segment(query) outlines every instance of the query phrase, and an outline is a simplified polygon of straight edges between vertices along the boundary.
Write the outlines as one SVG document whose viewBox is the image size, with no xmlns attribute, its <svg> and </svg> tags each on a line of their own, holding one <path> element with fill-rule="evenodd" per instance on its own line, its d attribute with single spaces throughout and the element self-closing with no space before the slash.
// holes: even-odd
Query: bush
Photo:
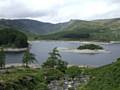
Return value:
<svg viewBox="0 0 120 90">
<path fill-rule="evenodd" d="M 80 76 L 81 72 L 82 72 L 80 68 L 77 66 L 72 66 L 68 68 L 67 67 L 66 73 L 67 75 L 73 78 L 77 76 Z"/>
<path fill-rule="evenodd" d="M 49 82 L 53 80 L 58 80 L 64 76 L 64 74 L 60 71 L 57 69 L 44 69 L 44 75 L 48 83 Z"/>
</svg>

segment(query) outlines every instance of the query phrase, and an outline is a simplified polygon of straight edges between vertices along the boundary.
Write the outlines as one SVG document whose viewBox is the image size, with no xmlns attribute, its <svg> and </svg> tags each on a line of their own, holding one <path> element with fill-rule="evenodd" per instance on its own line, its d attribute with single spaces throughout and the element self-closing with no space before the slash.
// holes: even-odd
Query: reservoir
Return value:
<svg viewBox="0 0 120 90">
<path fill-rule="evenodd" d="M 109 51 L 112 53 L 107 53 L 91 54 L 84 54 L 72 52 L 61 52 L 60 50 L 60 53 L 62 57 L 62 59 L 66 61 L 70 64 L 77 65 L 84 65 L 97 66 L 101 66 L 112 63 L 112 62 L 116 61 L 116 59 L 120 57 L 120 44 L 100 44 L 104 49 Z M 38 60 L 39 64 L 41 64 L 46 61 L 46 60 L 48 57 L 48 53 L 52 51 L 52 49 L 56 47 L 61 48 L 76 48 L 81 45 L 81 42 L 77 41 L 32 41 L 31 44 L 30 49 L 31 53 L 35 54 L 36 59 Z M 23 53 L 21 52 L 19 53 L 7 53 L 6 58 L 6 60 L 7 64 L 20 63 L 22 62 Z"/>
</svg>

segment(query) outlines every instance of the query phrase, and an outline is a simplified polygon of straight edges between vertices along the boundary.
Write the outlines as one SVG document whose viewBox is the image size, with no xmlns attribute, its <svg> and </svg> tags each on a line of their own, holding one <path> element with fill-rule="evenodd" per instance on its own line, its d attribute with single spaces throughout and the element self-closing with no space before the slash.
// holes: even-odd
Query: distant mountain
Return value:
<svg viewBox="0 0 120 90">
<path fill-rule="evenodd" d="M 0 28 L 8 27 L 12 27 L 25 32 L 25 33 L 27 32 L 40 35 L 40 36 L 36 38 L 43 39 L 55 39 L 74 40 L 81 40 L 79 39 L 86 40 L 100 40 L 104 41 L 115 40 L 120 40 L 120 18 L 112 18 L 114 19 L 109 19 L 95 20 L 91 21 L 77 20 L 72 20 L 68 22 L 64 23 L 60 23 L 56 24 L 46 23 L 34 20 L 26 19 L 17 19 L 13 20 L 1 19 L 0 22 Z"/>
<path fill-rule="evenodd" d="M 46 34 L 55 32 L 63 30 L 61 29 L 66 26 L 66 23 L 56 24 L 46 23 L 34 20 L 26 19 L 17 19 L 13 20 L 5 19 L 1 19 L 0 22 L 0 28 L 10 27 L 14 28 L 27 32 L 29 32 L 37 34 Z"/>
<path fill-rule="evenodd" d="M 72 40 L 81 40 L 79 39 L 86 40 L 100 40 L 104 41 L 115 40 L 120 40 L 120 19 L 118 18 L 114 19 L 110 19 L 100 20 L 87 21 L 77 20 L 70 20 L 72 21 L 68 22 L 67 27 L 63 28 L 63 30 L 59 32 L 52 34 L 47 35 L 45 36 L 41 36 L 42 39 L 57 39 Z"/>
</svg>

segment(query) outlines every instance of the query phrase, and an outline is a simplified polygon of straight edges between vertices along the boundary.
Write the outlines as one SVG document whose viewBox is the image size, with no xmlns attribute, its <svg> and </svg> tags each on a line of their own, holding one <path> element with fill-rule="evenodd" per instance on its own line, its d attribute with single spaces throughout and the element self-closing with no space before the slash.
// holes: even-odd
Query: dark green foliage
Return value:
<svg viewBox="0 0 120 90">
<path fill-rule="evenodd" d="M 34 55 L 35 54 L 30 53 L 29 49 L 27 49 L 24 54 L 23 59 L 23 64 L 25 64 L 25 67 L 30 67 L 28 65 L 33 63 L 37 61 Z"/>
<path fill-rule="evenodd" d="M 5 68 L 5 53 L 3 49 L 4 48 L 0 48 L 0 68 Z"/>
<path fill-rule="evenodd" d="M 64 76 L 64 74 L 60 71 L 57 69 L 52 69 L 46 68 L 48 69 L 43 69 L 44 71 L 44 75 L 48 83 L 53 80 L 58 80 Z"/>
<path fill-rule="evenodd" d="M 26 35 L 23 33 L 11 28 L 8 28 L 0 30 L 0 46 L 12 47 L 23 48 L 28 46 L 27 39 Z"/>
<path fill-rule="evenodd" d="M 67 68 L 66 72 L 65 72 L 68 76 L 73 78 L 79 76 L 80 76 L 82 71 L 81 70 L 78 66 L 72 66 L 68 68 Z"/>
<path fill-rule="evenodd" d="M 13 69 L 9 70 L 12 71 L 8 73 L 10 74 L 4 73 L 5 74 L 0 74 L 0 82 L 1 80 L 0 85 L 0 90 L 48 90 L 47 85 L 45 81 L 47 80 L 44 79 L 43 72 L 43 71 L 39 69 L 30 69 L 26 68 L 28 69 Z"/>
<path fill-rule="evenodd" d="M 75 33 L 77 34 L 68 34 L 63 36 L 63 38 L 73 38 L 74 39 L 81 38 L 85 39 L 83 38 L 89 38 L 91 36 L 88 34 L 79 34 Z"/>
<path fill-rule="evenodd" d="M 91 76 L 90 80 L 87 85 L 85 85 L 83 89 L 79 89 L 82 90 L 120 90 L 120 59 L 117 60 L 117 61 L 109 65 L 104 66 L 93 70 L 92 72 L 91 70 Z"/>
<path fill-rule="evenodd" d="M 52 52 L 48 54 L 50 55 L 47 60 L 47 61 L 43 63 L 42 67 L 45 68 L 52 68 L 57 69 L 63 72 L 66 70 L 67 66 L 68 63 L 64 61 L 61 59 L 61 55 L 60 55 L 58 50 L 56 49 L 58 48 L 54 48 Z"/>
<path fill-rule="evenodd" d="M 87 45 L 79 46 L 77 49 L 83 50 L 81 49 L 87 49 L 94 50 L 99 49 L 103 49 L 101 46 L 93 44 L 85 44 Z"/>
<path fill-rule="evenodd" d="M 46 83 L 38 83 L 37 87 L 36 85 L 35 88 L 32 90 L 49 90 Z"/>
</svg>

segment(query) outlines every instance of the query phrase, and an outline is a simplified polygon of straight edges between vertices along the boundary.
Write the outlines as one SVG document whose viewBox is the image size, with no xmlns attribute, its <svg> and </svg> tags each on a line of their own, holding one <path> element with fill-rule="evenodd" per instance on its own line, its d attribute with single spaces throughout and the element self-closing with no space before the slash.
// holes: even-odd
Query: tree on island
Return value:
<svg viewBox="0 0 120 90">
<path fill-rule="evenodd" d="M 104 48 L 98 45 L 92 44 L 86 44 L 81 46 L 80 45 L 77 49 L 83 50 L 84 49 L 88 49 L 93 50 L 102 49 Z"/>
<path fill-rule="evenodd" d="M 23 65 L 25 65 L 25 67 L 29 67 L 29 63 L 30 64 L 37 62 L 37 61 L 34 54 L 30 53 L 29 49 L 27 49 L 24 54 L 23 59 Z"/>
<path fill-rule="evenodd" d="M 50 56 L 48 57 L 47 61 L 43 63 L 42 67 L 45 68 L 52 68 L 60 70 L 61 72 L 65 72 L 65 71 L 67 68 L 68 63 L 64 61 L 61 59 L 61 55 L 60 55 L 58 50 L 56 49 L 58 48 L 54 48 L 52 52 L 49 53 Z"/>
<path fill-rule="evenodd" d="M 3 68 L 5 68 L 5 58 L 6 56 L 4 51 L 3 48 L 0 48 L 0 66 L 1 70 Z"/>
</svg>

